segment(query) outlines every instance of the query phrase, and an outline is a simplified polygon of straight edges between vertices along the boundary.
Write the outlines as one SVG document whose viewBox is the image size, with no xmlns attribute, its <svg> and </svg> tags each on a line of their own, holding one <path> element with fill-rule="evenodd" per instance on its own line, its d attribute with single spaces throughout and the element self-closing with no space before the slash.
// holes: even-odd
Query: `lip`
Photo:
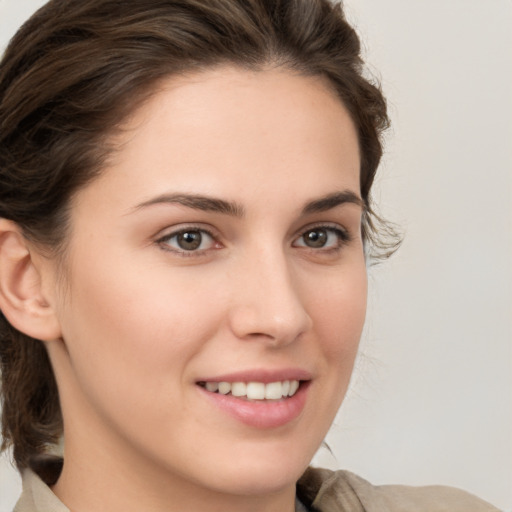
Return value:
<svg viewBox="0 0 512 512">
<path fill-rule="evenodd" d="M 261 382 L 266 384 L 272 382 L 291 380 L 308 381 L 312 379 L 312 374 L 306 370 L 295 368 L 289 368 L 285 369 L 272 370 L 264 369 L 254 369 L 213 376 L 197 379 L 197 382 Z"/>
<path fill-rule="evenodd" d="M 282 427 L 291 423 L 299 417 L 305 406 L 311 381 L 311 374 L 305 370 L 295 369 L 284 369 L 279 371 L 259 370 L 253 370 L 219 375 L 209 378 L 199 379 L 196 383 L 196 388 L 207 401 L 217 409 L 245 425 L 260 429 L 270 429 Z M 252 401 L 232 396 L 211 392 L 199 385 L 199 382 L 260 382 L 267 383 L 286 380 L 300 380 L 300 387 L 293 396 L 279 400 L 258 400 Z"/>
</svg>

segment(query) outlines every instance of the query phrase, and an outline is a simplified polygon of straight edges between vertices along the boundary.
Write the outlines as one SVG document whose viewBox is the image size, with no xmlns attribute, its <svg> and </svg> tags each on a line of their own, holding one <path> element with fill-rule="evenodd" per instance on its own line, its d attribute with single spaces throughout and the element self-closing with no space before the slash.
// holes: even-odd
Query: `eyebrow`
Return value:
<svg viewBox="0 0 512 512">
<path fill-rule="evenodd" d="M 179 204 L 194 209 L 203 211 L 214 212 L 236 217 L 242 217 L 246 214 L 244 207 L 234 202 L 224 200 L 207 196 L 192 194 L 177 193 L 173 194 L 165 194 L 161 195 L 137 205 L 133 210 L 139 210 L 146 207 L 158 204 Z"/>
<path fill-rule="evenodd" d="M 364 203 L 357 193 L 350 190 L 344 190 L 342 191 L 332 193 L 307 203 L 303 208 L 302 213 L 303 215 L 326 212 L 336 207 L 346 203 L 356 204 L 364 209 Z"/>
<path fill-rule="evenodd" d="M 158 204 L 179 204 L 189 208 L 204 211 L 220 213 L 235 217 L 241 218 L 245 216 L 245 208 L 241 205 L 235 202 L 225 200 L 202 195 L 181 193 L 175 193 L 171 194 L 163 194 L 137 205 L 133 210 L 137 211 L 143 208 Z M 364 207 L 364 202 L 357 194 L 349 190 L 344 190 L 329 194 L 318 199 L 306 203 L 302 209 L 302 215 L 325 212 L 346 203 L 351 203 L 359 206 Z"/>
</svg>

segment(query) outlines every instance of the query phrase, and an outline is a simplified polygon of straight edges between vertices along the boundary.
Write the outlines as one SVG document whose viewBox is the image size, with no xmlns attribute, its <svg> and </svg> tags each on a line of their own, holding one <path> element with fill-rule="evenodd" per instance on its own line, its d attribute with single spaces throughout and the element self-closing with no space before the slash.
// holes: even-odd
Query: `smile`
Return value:
<svg viewBox="0 0 512 512">
<path fill-rule="evenodd" d="M 207 391 L 224 395 L 230 395 L 234 397 L 250 400 L 279 400 L 294 396 L 300 385 L 300 380 L 285 380 L 266 383 L 254 381 L 246 382 L 203 382 L 197 383 L 202 387 L 204 387 Z"/>
<path fill-rule="evenodd" d="M 290 379 L 280 381 L 274 380 L 263 382 L 267 378 L 260 380 L 248 380 L 244 382 L 238 378 L 230 382 L 226 380 L 203 380 L 196 382 L 196 387 L 200 393 L 215 409 L 240 422 L 253 428 L 264 429 L 278 428 L 290 424 L 299 417 L 306 404 L 307 398 L 312 382 L 310 378 L 306 380 Z"/>
</svg>

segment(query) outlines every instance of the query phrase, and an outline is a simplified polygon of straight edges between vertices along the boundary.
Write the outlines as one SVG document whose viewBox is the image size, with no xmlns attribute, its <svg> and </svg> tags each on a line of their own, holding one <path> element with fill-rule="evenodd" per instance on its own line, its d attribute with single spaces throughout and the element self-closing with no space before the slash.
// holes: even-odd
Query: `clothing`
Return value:
<svg viewBox="0 0 512 512">
<path fill-rule="evenodd" d="M 297 483 L 297 494 L 302 503 L 313 512 L 500 512 L 497 508 L 482 500 L 462 490 L 444 486 L 415 487 L 399 485 L 391 485 L 375 486 L 358 476 L 347 471 L 333 471 L 317 468 L 309 468 Z"/>
<path fill-rule="evenodd" d="M 500 512 L 497 508 L 461 490 L 439 486 L 425 487 L 389 486 L 374 486 L 365 480 L 347 471 L 332 471 L 316 468 L 309 468 L 297 483 L 297 497 L 300 502 L 296 506 L 296 512 L 302 512 L 302 503 L 308 512 Z M 23 475 L 23 492 L 13 512 L 69 512 L 68 508 L 55 496 L 47 484 L 31 470 L 26 470 Z M 55 476 L 48 478 L 48 470 L 45 475 L 50 484 L 56 480 Z"/>
</svg>

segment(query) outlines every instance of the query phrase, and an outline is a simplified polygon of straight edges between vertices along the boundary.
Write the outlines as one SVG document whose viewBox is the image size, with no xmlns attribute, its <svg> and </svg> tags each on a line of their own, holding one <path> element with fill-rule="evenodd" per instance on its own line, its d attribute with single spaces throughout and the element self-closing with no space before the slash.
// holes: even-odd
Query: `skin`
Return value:
<svg viewBox="0 0 512 512">
<path fill-rule="evenodd" d="M 359 197 L 359 156 L 356 132 L 346 109 L 324 81 L 278 69 L 253 72 L 231 68 L 221 68 L 163 82 L 157 93 L 128 120 L 117 140 L 119 148 L 104 173 L 73 198 L 65 284 L 50 261 L 39 262 L 43 291 L 59 329 L 59 336 L 46 342 L 60 391 L 65 429 L 65 465 L 54 491 L 72 511 L 294 511 L 295 484 L 322 441 L 345 394 L 354 364 L 366 309 L 366 268 L 360 231 L 362 207 L 355 201 L 344 202 L 319 212 L 303 212 L 304 205 L 341 191 Z M 259 428 L 243 424 L 206 400 L 197 385 L 197 379 L 245 370 L 275 370 L 296 367 L 311 375 L 305 406 L 296 419 L 278 428 Z M 191 194 L 212 197 L 235 203 L 243 216 L 161 201 L 162 194 Z M 209 230 L 198 251 L 184 251 L 172 235 L 185 228 Z M 329 237 L 325 247 L 308 247 L 303 236 L 316 227 Z M 336 228 L 348 234 L 349 241 L 335 233 Z"/>
</svg>

